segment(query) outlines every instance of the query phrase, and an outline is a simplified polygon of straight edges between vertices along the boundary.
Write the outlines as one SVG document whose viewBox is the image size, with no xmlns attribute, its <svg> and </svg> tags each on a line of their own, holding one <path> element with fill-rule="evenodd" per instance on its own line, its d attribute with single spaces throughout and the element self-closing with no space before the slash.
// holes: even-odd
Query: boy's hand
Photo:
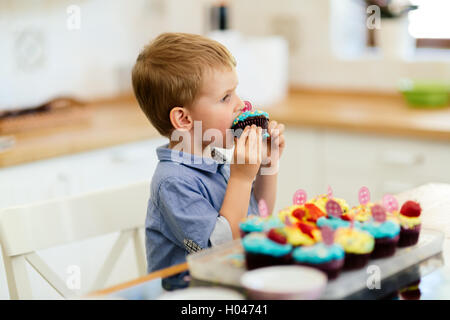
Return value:
<svg viewBox="0 0 450 320">
<path fill-rule="evenodd" d="M 270 121 L 268 127 L 268 133 L 271 135 L 267 139 L 266 143 L 263 143 L 262 160 L 263 166 L 268 167 L 272 166 L 277 164 L 283 152 L 285 147 L 285 143 L 284 132 L 285 127 L 283 124 L 279 124 L 275 121 Z"/>
<path fill-rule="evenodd" d="M 237 178 L 251 183 L 254 179 L 260 167 L 262 159 L 262 128 L 253 125 L 245 128 L 239 139 L 235 138 L 235 147 L 233 159 L 233 162 L 230 166 L 230 178 Z"/>
</svg>

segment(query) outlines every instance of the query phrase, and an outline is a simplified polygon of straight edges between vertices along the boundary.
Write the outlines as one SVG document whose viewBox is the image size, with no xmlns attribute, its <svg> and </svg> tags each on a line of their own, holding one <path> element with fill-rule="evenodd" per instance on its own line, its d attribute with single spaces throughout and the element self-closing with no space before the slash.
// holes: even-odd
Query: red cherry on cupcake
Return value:
<svg viewBox="0 0 450 320">
<path fill-rule="evenodd" d="M 303 216 L 304 217 L 306 213 L 305 210 L 301 209 L 302 208 L 299 208 L 295 209 L 292 213 L 292 215 L 296 218 L 300 220 L 303 220 Z"/>
<path fill-rule="evenodd" d="M 420 204 L 414 201 L 408 200 L 410 201 L 406 201 L 402 206 L 400 210 L 400 214 L 404 215 L 402 216 L 413 217 L 419 217 L 421 213 L 422 208 L 421 210 Z"/>
<path fill-rule="evenodd" d="M 267 235 L 268 238 L 273 241 L 282 244 L 286 244 L 287 242 L 287 238 L 283 231 L 275 228 L 271 229 L 270 229 Z"/>
<path fill-rule="evenodd" d="M 311 237 L 312 238 L 314 238 L 312 231 L 317 228 L 309 224 L 303 222 L 299 222 L 298 225 L 299 229 L 304 233 Z"/>
<path fill-rule="evenodd" d="M 342 214 L 341 219 L 346 221 L 350 221 L 353 219 L 347 215 L 343 215 Z"/>
</svg>

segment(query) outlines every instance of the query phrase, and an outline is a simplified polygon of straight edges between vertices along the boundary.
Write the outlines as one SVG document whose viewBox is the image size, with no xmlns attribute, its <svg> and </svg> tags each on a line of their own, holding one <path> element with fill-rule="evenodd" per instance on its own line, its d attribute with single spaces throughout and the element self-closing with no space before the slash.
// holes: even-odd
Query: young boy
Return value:
<svg viewBox="0 0 450 320">
<path fill-rule="evenodd" d="M 225 47 L 217 42 L 199 35 L 180 33 L 164 33 L 151 42 L 139 55 L 132 73 L 133 89 L 141 109 L 160 134 L 169 138 L 169 143 L 156 149 L 159 162 L 152 178 L 146 221 L 146 244 L 148 272 L 185 262 L 186 254 L 239 238 L 239 222 L 249 214 L 258 214 L 258 200 L 265 199 L 269 214 L 273 210 L 276 194 L 277 174 L 261 174 L 263 167 L 278 168 L 278 161 L 285 145 L 283 133 L 284 126 L 274 121 L 269 121 L 270 144 L 265 144 L 262 137 L 262 129 L 255 126 L 246 127 L 239 139 L 234 138 L 230 130 L 233 120 L 245 105 L 235 92 L 238 82 L 235 59 Z M 232 163 L 215 160 L 212 155 L 220 155 L 215 148 L 229 147 L 235 147 Z M 172 287 L 180 287 L 178 283 L 187 272 L 170 278 Z M 164 280 L 163 287 L 170 289 L 169 281 Z"/>
</svg>

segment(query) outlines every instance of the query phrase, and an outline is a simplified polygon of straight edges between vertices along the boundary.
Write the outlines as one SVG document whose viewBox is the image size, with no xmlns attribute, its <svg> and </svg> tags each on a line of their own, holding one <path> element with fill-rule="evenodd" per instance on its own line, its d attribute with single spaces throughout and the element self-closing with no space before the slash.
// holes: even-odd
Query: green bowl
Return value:
<svg viewBox="0 0 450 320">
<path fill-rule="evenodd" d="M 408 79 L 403 79 L 400 83 L 399 88 L 409 105 L 413 107 L 419 107 L 430 108 L 443 107 L 448 105 L 449 101 L 450 85 L 445 83 L 428 81 L 420 81 Z"/>
</svg>

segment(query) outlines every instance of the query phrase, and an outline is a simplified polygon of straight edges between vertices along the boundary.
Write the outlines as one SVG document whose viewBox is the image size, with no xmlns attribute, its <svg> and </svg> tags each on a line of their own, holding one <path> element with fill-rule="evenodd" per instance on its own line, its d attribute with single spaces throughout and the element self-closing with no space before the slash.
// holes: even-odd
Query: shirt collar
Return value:
<svg viewBox="0 0 450 320">
<path fill-rule="evenodd" d="M 164 144 L 166 145 L 161 146 L 156 149 L 158 159 L 161 161 L 170 161 L 179 163 L 185 166 L 208 172 L 212 173 L 216 173 L 218 169 L 222 164 L 211 158 L 203 157 L 171 149 L 168 148 L 168 144 Z M 221 153 L 220 155 L 222 158 L 223 156 Z M 214 152 L 217 154 L 219 152 Z M 222 159 L 226 160 L 225 158 Z"/>
</svg>

